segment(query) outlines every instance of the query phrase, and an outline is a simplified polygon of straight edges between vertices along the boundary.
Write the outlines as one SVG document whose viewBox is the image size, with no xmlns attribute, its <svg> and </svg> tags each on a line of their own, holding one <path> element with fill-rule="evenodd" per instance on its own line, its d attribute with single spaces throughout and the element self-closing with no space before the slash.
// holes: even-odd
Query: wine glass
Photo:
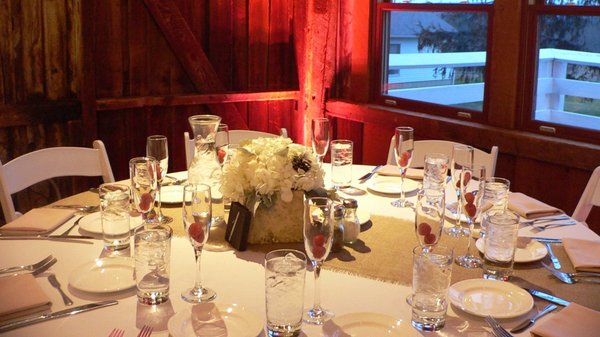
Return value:
<svg viewBox="0 0 600 337">
<path fill-rule="evenodd" d="M 170 217 L 162 214 L 161 201 L 161 192 L 162 182 L 168 171 L 168 161 L 169 157 L 168 152 L 168 146 L 167 137 L 160 135 L 152 135 L 147 137 L 146 148 L 146 156 L 155 158 L 159 163 L 157 175 L 157 191 L 158 197 L 157 204 L 158 208 L 157 217 L 158 215 L 157 221 L 163 224 L 169 223 L 174 220 Z"/>
<path fill-rule="evenodd" d="M 412 159 L 412 155 L 414 147 L 413 143 L 414 137 L 414 130 L 410 127 L 396 127 L 395 132 L 394 149 L 396 162 L 401 174 L 401 182 L 400 184 L 401 194 L 400 198 L 391 202 L 392 205 L 396 207 L 412 207 L 412 203 L 405 198 L 404 183 L 405 176 Z"/>
<path fill-rule="evenodd" d="M 334 316 L 333 312 L 322 308 L 320 304 L 320 287 L 319 278 L 322 264 L 329 254 L 332 244 L 333 237 L 332 202 L 330 199 L 321 197 L 314 197 L 305 199 L 304 206 L 304 243 L 307 254 L 314 268 L 315 285 L 314 300 L 313 307 L 305 311 L 303 320 L 307 323 L 320 325 Z"/>
<path fill-rule="evenodd" d="M 207 240 L 210 229 L 212 216 L 212 208 L 211 189 L 209 185 L 203 184 L 188 184 L 184 186 L 182 212 L 184 228 L 192 246 L 194 249 L 196 262 L 195 283 L 193 287 L 184 291 L 181 295 L 182 299 L 188 302 L 193 303 L 208 302 L 216 298 L 216 292 L 211 289 L 203 287 L 201 283 L 201 255 L 203 247 Z"/>
<path fill-rule="evenodd" d="M 464 169 L 462 173 L 463 177 L 461 180 L 462 188 L 462 200 L 463 210 L 465 215 L 468 228 L 468 236 L 467 249 L 465 255 L 457 256 L 455 259 L 455 263 L 460 266 L 467 268 L 477 268 L 481 266 L 483 261 L 475 251 L 475 255 L 472 251 L 474 245 L 472 244 L 474 231 L 474 226 L 476 221 L 482 210 L 486 179 L 486 170 L 485 166 L 478 166 L 474 169 L 478 176 L 479 182 L 478 184 L 469 184 L 465 176 L 474 174 L 469 170 Z"/>
<path fill-rule="evenodd" d="M 312 140 L 312 147 L 320 167 L 322 166 L 323 160 L 328 150 L 330 139 L 330 126 L 328 118 L 313 118 L 311 122 Z"/>
<path fill-rule="evenodd" d="M 229 132 L 228 125 L 220 122 L 215 138 L 215 146 L 217 150 L 217 155 L 219 163 L 222 167 L 227 160 L 229 153 Z"/>
<path fill-rule="evenodd" d="M 154 157 L 136 157 L 129 160 L 130 178 L 133 203 L 137 210 L 142 214 L 142 218 L 147 223 L 155 223 L 158 221 L 153 217 L 154 203 L 158 187 L 158 180 L 157 175 L 159 166 L 159 162 Z"/>
<path fill-rule="evenodd" d="M 455 220 L 454 226 L 447 229 L 448 234 L 454 237 L 464 236 L 465 233 L 460 225 L 462 212 L 464 207 L 463 202 L 464 187 L 466 187 L 471 178 L 474 153 L 473 147 L 467 145 L 455 144 L 452 149 L 451 172 L 451 179 L 457 198 Z"/>
<path fill-rule="evenodd" d="M 417 197 L 417 201 L 415 207 L 415 233 L 419 242 L 419 243 L 424 250 L 429 250 L 439 242 L 443 231 L 444 223 L 445 201 L 445 191 L 438 189 L 423 189 L 418 192 Z"/>
</svg>

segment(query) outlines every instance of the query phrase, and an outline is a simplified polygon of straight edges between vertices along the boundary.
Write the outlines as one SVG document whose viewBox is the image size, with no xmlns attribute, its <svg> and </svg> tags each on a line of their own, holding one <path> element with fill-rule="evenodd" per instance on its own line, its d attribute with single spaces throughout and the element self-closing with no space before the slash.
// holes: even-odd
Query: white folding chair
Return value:
<svg viewBox="0 0 600 337">
<path fill-rule="evenodd" d="M 229 144 L 238 144 L 245 140 L 249 140 L 258 138 L 262 137 L 265 138 L 274 137 L 278 137 L 278 135 L 264 132 L 260 131 L 248 130 L 229 130 Z M 187 166 L 188 168 L 194 156 L 195 148 L 195 140 L 190 136 L 189 132 L 184 132 L 184 141 L 186 153 L 186 159 Z M 287 130 L 281 127 L 279 136 L 287 138 Z"/>
<path fill-rule="evenodd" d="M 410 166 L 414 168 L 424 168 L 424 158 L 426 153 L 439 153 L 446 154 L 451 160 L 453 145 L 463 145 L 463 144 L 451 141 L 437 140 L 420 140 L 418 141 L 414 141 L 414 147 L 412 159 Z M 498 153 L 498 146 L 493 146 L 489 153 L 476 148 L 474 150 L 474 165 L 485 165 L 487 176 L 494 177 Z M 394 149 L 395 138 L 392 136 L 388 153 L 387 164 L 396 165 Z"/>
<path fill-rule="evenodd" d="M 95 140 L 92 148 L 78 147 L 55 147 L 42 149 L 25 154 L 10 161 L 3 165 L 0 161 L 0 202 L 6 222 L 15 220 L 21 214 L 16 212 L 12 198 L 13 194 L 39 182 L 56 177 L 71 176 L 101 176 L 104 182 L 114 182 L 114 177 L 103 141 Z"/>
<path fill-rule="evenodd" d="M 600 206 L 600 166 L 598 166 L 593 172 L 579 201 L 571 217 L 577 221 L 585 223 L 593 206 Z"/>
</svg>

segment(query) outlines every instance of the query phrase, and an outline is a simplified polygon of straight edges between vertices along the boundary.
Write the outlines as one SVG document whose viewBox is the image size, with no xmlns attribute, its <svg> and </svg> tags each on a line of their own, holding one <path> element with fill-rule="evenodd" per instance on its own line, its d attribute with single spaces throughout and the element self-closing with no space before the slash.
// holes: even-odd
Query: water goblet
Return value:
<svg viewBox="0 0 600 337">
<path fill-rule="evenodd" d="M 157 222 L 164 224 L 169 223 L 174 220 L 170 217 L 162 214 L 161 200 L 162 192 L 161 194 L 162 182 L 168 171 L 168 162 L 169 158 L 167 137 L 162 135 L 152 135 L 147 138 L 146 145 L 146 156 L 155 158 L 159 163 L 159 169 L 157 173 L 157 206 L 158 210 L 157 215 Z"/>
<path fill-rule="evenodd" d="M 313 118 L 311 122 L 311 131 L 312 147 L 320 167 L 322 166 L 323 160 L 328 150 L 330 139 L 330 124 L 328 118 Z"/>
<path fill-rule="evenodd" d="M 184 187 L 182 211 L 184 229 L 194 250 L 196 263 L 195 282 L 194 287 L 186 290 L 181 294 L 182 299 L 191 303 L 198 303 L 211 301 L 216 298 L 216 292 L 211 289 L 203 287 L 201 281 L 201 256 L 203 247 L 208 238 L 212 219 L 212 208 L 211 189 L 209 185 L 203 184 L 188 184 Z"/>
<path fill-rule="evenodd" d="M 414 147 L 414 130 L 410 127 L 396 127 L 395 132 L 394 144 L 395 160 L 401 174 L 400 186 L 401 194 L 400 198 L 391 202 L 392 205 L 396 207 L 413 207 L 412 203 L 405 198 L 404 181 L 407 170 L 412 160 L 412 155 Z"/>
<path fill-rule="evenodd" d="M 303 319 L 305 323 L 320 325 L 334 316 L 333 312 L 322 308 L 320 304 L 320 286 L 319 279 L 322 263 L 327 257 L 331 249 L 333 236 L 332 203 L 331 199 L 320 197 L 313 197 L 305 199 L 304 206 L 304 243 L 306 252 L 314 268 L 315 285 L 314 300 L 313 307 L 305 311 Z"/>
<path fill-rule="evenodd" d="M 466 187 L 471 178 L 474 153 L 473 147 L 467 145 L 455 144 L 452 149 L 451 172 L 451 181 L 455 190 L 457 200 L 456 207 L 455 222 L 454 226 L 447 229 L 447 234 L 448 234 L 454 237 L 459 237 L 465 235 L 465 233 L 460 225 L 462 212 L 464 206 L 463 201 L 464 187 Z"/>
<path fill-rule="evenodd" d="M 465 255 L 462 255 L 455 257 L 455 263 L 460 266 L 467 268 L 476 268 L 481 267 L 483 261 L 474 250 L 473 240 L 474 228 L 476 222 L 483 208 L 483 198 L 486 181 L 486 170 L 485 166 L 476 166 L 476 172 L 480 182 L 477 185 L 463 186 L 463 194 L 461 194 L 463 209 L 466 219 L 468 235 L 467 236 L 467 247 Z M 462 171 L 463 179 L 460 180 L 462 185 L 465 181 L 464 176 L 473 173 L 466 169 Z"/>
<path fill-rule="evenodd" d="M 415 207 L 415 232 L 420 245 L 424 249 L 429 249 L 438 243 L 442 235 L 444 224 L 445 198 L 445 194 L 444 190 L 436 189 L 423 189 L 418 192 L 417 197 L 417 201 Z"/>
<path fill-rule="evenodd" d="M 158 180 L 157 176 L 159 165 L 158 161 L 152 157 L 135 157 L 130 160 L 129 165 L 132 197 L 133 203 L 137 211 L 141 213 L 143 218 L 146 223 L 155 223 L 158 221 L 154 216 L 154 202 L 158 188 Z"/>
</svg>

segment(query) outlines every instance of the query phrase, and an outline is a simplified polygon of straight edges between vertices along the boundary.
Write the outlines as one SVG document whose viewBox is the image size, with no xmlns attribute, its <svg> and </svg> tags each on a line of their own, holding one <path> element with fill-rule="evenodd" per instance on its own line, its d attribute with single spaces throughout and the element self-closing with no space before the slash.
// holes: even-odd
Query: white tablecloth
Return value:
<svg viewBox="0 0 600 337">
<path fill-rule="evenodd" d="M 0 246 L 0 268 L 10 266 L 32 263 L 52 253 L 59 261 L 48 271 L 56 274 L 64 289 L 75 302 L 74 306 L 105 299 L 118 299 L 118 305 L 60 319 L 53 320 L 8 332 L 5 336 L 108 336 L 113 328 L 125 329 L 125 337 L 136 337 L 143 324 L 152 324 L 155 328 L 154 336 L 168 336 L 167 321 L 170 316 L 192 306 L 180 299 L 180 293 L 193 284 L 195 266 L 192 248 L 186 238 L 175 237 L 172 244 L 170 301 L 157 306 L 138 304 L 134 288 L 124 292 L 98 295 L 81 292 L 68 285 L 69 274 L 78 266 L 99 257 L 102 252 L 102 242 L 94 239 L 91 244 L 50 241 L 1 241 Z M 321 305 L 334 311 L 338 317 L 347 314 L 364 312 L 385 314 L 397 319 L 403 336 L 419 336 L 424 335 L 410 326 L 411 310 L 404 300 L 410 292 L 410 287 L 403 286 L 327 270 L 323 270 L 321 276 Z M 203 284 L 215 290 L 218 295 L 216 303 L 236 303 L 256 312 L 264 321 L 264 269 L 262 263 L 265 254 L 248 251 L 244 252 L 218 252 L 204 251 L 202 258 Z M 446 326 L 438 335 L 443 336 L 492 336 L 481 318 L 472 316 L 450 306 Z M 408 219 L 414 216 L 411 210 L 395 208 L 388 204 L 394 197 L 368 193 L 360 196 L 352 196 L 359 200 L 359 205 L 368 209 L 371 213 Z M 543 234 L 549 237 L 561 237 L 565 236 L 600 239 L 597 235 L 582 225 L 548 230 Z M 51 299 L 53 311 L 66 309 L 58 293 L 41 274 L 36 279 Z M 305 336 L 332 336 L 333 324 L 327 324 L 323 327 L 304 325 L 302 329 Z M 313 297 L 313 274 L 309 272 L 306 279 L 305 306 L 311 306 Z M 353 175 L 355 179 L 367 172 L 371 167 L 354 165 Z M 505 322 L 510 324 L 523 319 L 519 317 Z M 355 182 L 354 186 L 367 190 L 366 186 Z M 529 336 L 529 332 L 525 331 L 515 336 Z M 69 226 L 72 220 L 62 227 Z"/>
</svg>

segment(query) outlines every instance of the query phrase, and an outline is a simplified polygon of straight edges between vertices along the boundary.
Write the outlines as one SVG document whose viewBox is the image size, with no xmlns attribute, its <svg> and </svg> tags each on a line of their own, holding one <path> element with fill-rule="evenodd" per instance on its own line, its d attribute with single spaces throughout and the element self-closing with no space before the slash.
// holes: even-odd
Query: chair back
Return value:
<svg viewBox="0 0 600 337">
<path fill-rule="evenodd" d="M 57 177 L 70 176 L 101 176 L 104 182 L 114 182 L 114 178 L 105 147 L 102 141 L 97 140 L 93 142 L 93 148 L 77 147 L 56 147 L 41 149 L 25 154 L 10 161 L 3 165 L 0 161 L 0 203 L 2 207 L 5 219 L 8 223 L 18 217 L 12 199 L 13 194 L 42 181 Z"/>
<path fill-rule="evenodd" d="M 229 144 L 238 144 L 243 141 L 248 140 L 259 138 L 267 138 L 278 137 L 278 135 L 259 131 L 249 130 L 229 130 Z M 195 142 L 194 138 L 190 136 L 189 132 L 184 132 L 184 140 L 187 166 L 188 168 L 194 156 L 195 150 Z M 285 128 L 281 128 L 280 131 L 282 137 L 287 138 L 287 131 Z"/>
<path fill-rule="evenodd" d="M 414 142 L 414 147 L 412 159 L 410 167 L 417 168 L 424 168 L 424 158 L 426 153 L 439 153 L 446 154 L 451 161 L 453 145 L 464 145 L 456 142 L 441 140 L 419 140 Z M 486 172 L 489 177 L 494 176 L 498 153 L 498 146 L 493 146 L 489 153 L 474 147 L 474 165 L 484 165 L 486 168 Z M 394 135 L 391 140 L 388 155 L 387 164 L 396 165 L 394 148 L 395 138 Z"/>
<path fill-rule="evenodd" d="M 572 216 L 576 221 L 585 222 L 591 211 L 592 207 L 596 206 L 600 206 L 600 166 L 598 166 L 593 172 L 579 201 Z"/>
</svg>

